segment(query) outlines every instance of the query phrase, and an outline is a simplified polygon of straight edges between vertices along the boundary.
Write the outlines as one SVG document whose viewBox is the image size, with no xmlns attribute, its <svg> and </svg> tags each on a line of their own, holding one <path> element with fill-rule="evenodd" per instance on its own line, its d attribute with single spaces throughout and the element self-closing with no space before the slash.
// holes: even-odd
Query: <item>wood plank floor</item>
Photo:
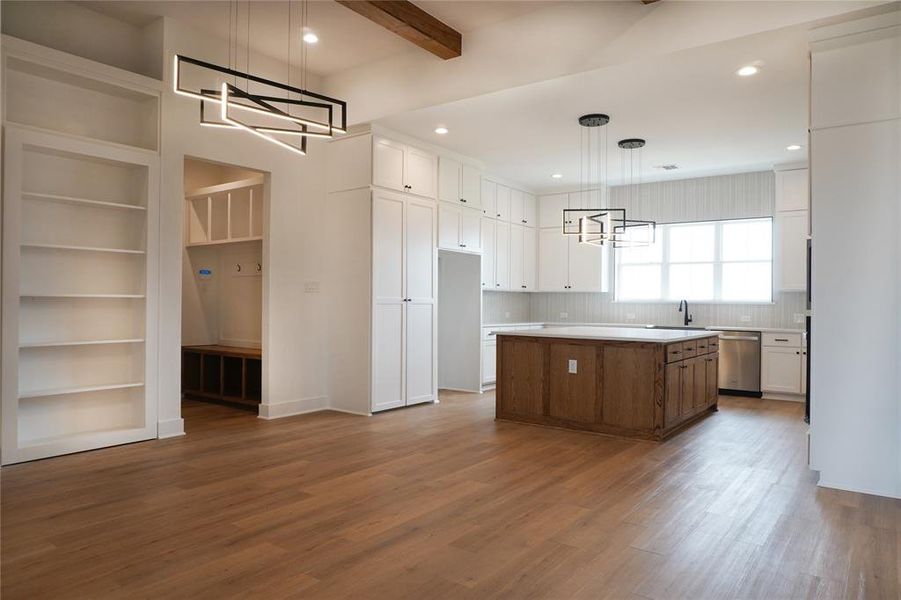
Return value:
<svg viewBox="0 0 901 600">
<path fill-rule="evenodd" d="M 901 587 L 901 501 L 817 488 L 806 466 L 801 404 L 733 398 L 721 398 L 721 410 L 662 445 L 493 421 L 493 395 L 444 394 L 441 402 L 366 418 L 330 412 L 267 422 L 237 410 L 197 403 L 185 403 L 188 435 L 2 468 L 2 595 L 5 600 L 45 598 L 592 598 L 639 599 L 704 598 L 898 598 Z"/>
</svg>

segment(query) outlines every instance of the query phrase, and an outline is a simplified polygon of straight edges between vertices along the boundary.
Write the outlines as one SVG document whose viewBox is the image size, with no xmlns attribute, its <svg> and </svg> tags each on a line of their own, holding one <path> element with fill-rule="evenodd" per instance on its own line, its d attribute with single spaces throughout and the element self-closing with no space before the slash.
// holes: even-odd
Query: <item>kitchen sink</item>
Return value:
<svg viewBox="0 0 901 600">
<path fill-rule="evenodd" d="M 653 325 L 647 328 L 654 329 L 658 329 L 681 330 L 695 330 L 702 331 L 706 329 L 705 327 L 695 326 L 680 326 L 676 325 L 672 326 L 664 325 Z"/>
</svg>

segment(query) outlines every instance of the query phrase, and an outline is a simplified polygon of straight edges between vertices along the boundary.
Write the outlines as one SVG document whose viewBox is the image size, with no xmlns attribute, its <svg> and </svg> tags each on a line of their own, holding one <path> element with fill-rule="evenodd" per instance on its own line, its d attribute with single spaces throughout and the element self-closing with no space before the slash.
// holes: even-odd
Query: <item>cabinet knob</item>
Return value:
<svg viewBox="0 0 901 600">
<path fill-rule="evenodd" d="M 800 351 L 796 351 L 796 355 L 800 355 Z"/>
<path fill-rule="evenodd" d="M 523 289 L 526 289 L 526 286 L 525 285 L 521 285 L 522 290 Z"/>
<path fill-rule="evenodd" d="M 466 246 L 466 244 L 460 244 L 460 247 L 465 248 Z"/>
</svg>

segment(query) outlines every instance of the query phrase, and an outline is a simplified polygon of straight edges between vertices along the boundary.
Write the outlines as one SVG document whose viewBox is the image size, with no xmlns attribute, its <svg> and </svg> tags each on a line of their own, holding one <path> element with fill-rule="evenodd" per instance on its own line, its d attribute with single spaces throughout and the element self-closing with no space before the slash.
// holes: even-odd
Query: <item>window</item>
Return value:
<svg viewBox="0 0 901 600">
<path fill-rule="evenodd" d="M 772 218 L 657 225 L 655 245 L 642 248 L 616 249 L 615 296 L 616 301 L 677 301 L 681 299 L 704 302 L 768 302 L 772 300 Z"/>
</svg>

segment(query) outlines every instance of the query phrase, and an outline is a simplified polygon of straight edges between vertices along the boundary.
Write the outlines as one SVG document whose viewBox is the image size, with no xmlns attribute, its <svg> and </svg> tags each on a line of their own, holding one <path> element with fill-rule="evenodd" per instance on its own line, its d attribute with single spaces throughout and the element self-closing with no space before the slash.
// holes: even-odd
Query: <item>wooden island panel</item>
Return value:
<svg viewBox="0 0 901 600">
<path fill-rule="evenodd" d="M 717 408 L 717 348 L 709 341 L 715 337 L 672 343 L 644 342 L 522 336 L 514 334 L 498 336 L 496 414 L 497 419 L 593 431 L 599 433 L 644 439 L 661 440 Z"/>
</svg>

